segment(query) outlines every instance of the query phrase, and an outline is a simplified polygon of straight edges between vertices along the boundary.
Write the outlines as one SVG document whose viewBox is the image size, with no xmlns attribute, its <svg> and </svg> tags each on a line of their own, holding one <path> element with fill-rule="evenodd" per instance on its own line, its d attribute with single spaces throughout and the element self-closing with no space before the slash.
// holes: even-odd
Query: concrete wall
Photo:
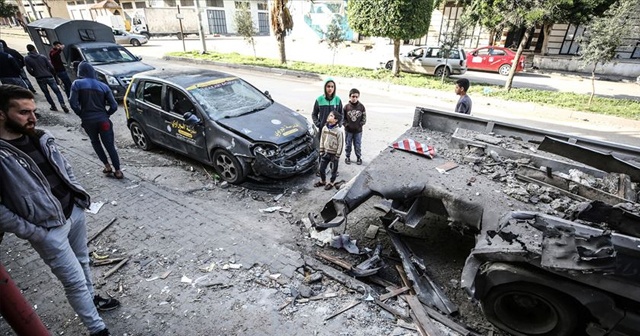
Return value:
<svg viewBox="0 0 640 336">
<path fill-rule="evenodd" d="M 582 64 L 578 58 L 574 56 L 548 55 L 550 56 L 533 55 L 533 65 L 541 69 L 548 70 L 554 70 L 570 72 L 590 73 L 593 66 L 589 66 L 582 68 Z M 602 75 L 617 76 L 633 78 L 640 76 L 640 63 L 638 60 L 620 59 L 615 63 L 611 62 L 603 65 L 599 64 L 596 69 L 596 75 Z"/>
</svg>

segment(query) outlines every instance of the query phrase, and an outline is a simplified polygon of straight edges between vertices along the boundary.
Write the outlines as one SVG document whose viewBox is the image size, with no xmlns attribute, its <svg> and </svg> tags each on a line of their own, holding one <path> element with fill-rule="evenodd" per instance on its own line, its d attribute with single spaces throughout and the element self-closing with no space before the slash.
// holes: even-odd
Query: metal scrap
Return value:
<svg viewBox="0 0 640 336">
<path fill-rule="evenodd" d="M 628 174 L 633 182 L 640 182 L 640 168 L 634 164 L 620 159 L 610 154 L 550 137 L 546 136 L 537 149 L 566 157 L 579 162 L 587 164 L 595 168 L 608 172 L 613 172 Z"/>
</svg>

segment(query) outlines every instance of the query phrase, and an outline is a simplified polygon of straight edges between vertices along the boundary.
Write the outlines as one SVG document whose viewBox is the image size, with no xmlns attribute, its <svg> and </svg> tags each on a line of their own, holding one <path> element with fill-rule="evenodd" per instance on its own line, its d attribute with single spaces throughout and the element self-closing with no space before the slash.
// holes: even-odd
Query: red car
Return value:
<svg viewBox="0 0 640 336">
<path fill-rule="evenodd" d="M 495 71 L 502 75 L 506 76 L 508 75 L 514 60 L 516 53 L 507 48 L 492 46 L 488 46 L 475 49 L 467 54 L 467 66 L 469 70 Z M 516 72 L 520 72 L 524 69 L 525 57 L 521 56 L 516 69 Z"/>
</svg>

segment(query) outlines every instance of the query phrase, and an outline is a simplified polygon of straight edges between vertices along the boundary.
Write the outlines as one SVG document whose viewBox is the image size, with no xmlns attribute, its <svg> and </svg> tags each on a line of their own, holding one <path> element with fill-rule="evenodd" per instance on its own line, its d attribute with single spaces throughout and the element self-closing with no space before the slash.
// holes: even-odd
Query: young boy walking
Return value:
<svg viewBox="0 0 640 336">
<path fill-rule="evenodd" d="M 354 88 L 349 91 L 349 103 L 345 105 L 343 109 L 344 113 L 344 126 L 346 146 L 345 151 L 346 155 L 345 160 L 345 164 L 351 164 L 351 151 L 353 146 L 356 157 L 356 162 L 358 165 L 362 165 L 361 152 L 361 144 L 363 127 L 366 122 L 366 111 L 364 105 L 359 100 L 360 93 L 358 89 Z"/>
<path fill-rule="evenodd" d="M 471 98 L 466 94 L 470 86 L 469 80 L 465 78 L 461 78 L 456 81 L 455 86 L 455 93 L 460 96 L 455 108 L 455 112 L 469 115 L 471 114 L 472 104 Z"/>
<path fill-rule="evenodd" d="M 324 186 L 325 191 L 333 188 L 337 176 L 339 159 L 343 150 L 344 138 L 343 130 L 339 123 L 335 112 L 330 112 L 327 118 L 327 123 L 323 128 L 321 133 L 320 148 L 320 170 L 319 172 L 321 180 L 315 183 L 313 187 L 320 187 Z M 326 184 L 326 170 L 330 162 L 332 161 L 330 182 Z"/>
</svg>

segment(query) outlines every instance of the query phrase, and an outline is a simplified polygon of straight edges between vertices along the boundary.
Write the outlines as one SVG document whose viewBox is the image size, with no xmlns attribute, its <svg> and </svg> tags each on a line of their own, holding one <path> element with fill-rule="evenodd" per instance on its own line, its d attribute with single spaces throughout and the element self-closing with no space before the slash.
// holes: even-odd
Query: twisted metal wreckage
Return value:
<svg viewBox="0 0 640 336">
<path fill-rule="evenodd" d="M 640 328 L 640 148 L 551 132 L 459 114 L 443 112 L 417 107 L 412 128 L 400 137 L 398 142 L 408 139 L 433 146 L 439 152 L 432 159 L 392 148 L 386 149 L 361 172 L 336 193 L 321 211 L 322 222 L 311 219 L 315 228 L 322 229 L 346 225 L 349 213 L 376 194 L 392 202 L 387 214 L 381 218 L 401 259 L 414 291 L 422 303 L 446 314 L 455 313 L 457 309 L 434 283 L 419 270 L 423 268 L 392 227 L 399 224 L 414 229 L 428 213 L 444 216 L 450 223 L 476 233 L 476 244 L 467 259 L 462 274 L 461 284 L 473 298 L 480 300 L 487 319 L 498 327 L 515 335 L 639 335 Z"/>
</svg>

